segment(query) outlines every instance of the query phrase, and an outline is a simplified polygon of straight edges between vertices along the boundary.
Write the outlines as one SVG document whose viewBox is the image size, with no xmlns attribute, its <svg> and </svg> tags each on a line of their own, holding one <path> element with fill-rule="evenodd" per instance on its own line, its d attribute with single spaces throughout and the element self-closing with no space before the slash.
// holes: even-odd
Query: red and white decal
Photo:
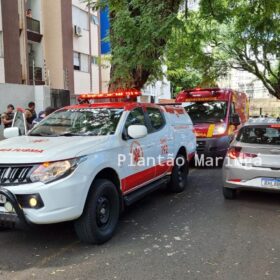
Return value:
<svg viewBox="0 0 280 280">
<path fill-rule="evenodd" d="M 130 148 L 130 154 L 132 155 L 133 163 L 133 165 L 134 163 L 136 167 L 140 161 L 144 156 L 144 153 L 142 148 L 139 142 L 137 141 L 133 141 Z"/>
<path fill-rule="evenodd" d="M 2 148 L 1 150 L 0 148 L 0 152 L 15 152 L 22 153 L 20 152 L 25 153 L 42 153 L 45 151 L 43 150 L 38 149 L 26 148 Z"/>
</svg>

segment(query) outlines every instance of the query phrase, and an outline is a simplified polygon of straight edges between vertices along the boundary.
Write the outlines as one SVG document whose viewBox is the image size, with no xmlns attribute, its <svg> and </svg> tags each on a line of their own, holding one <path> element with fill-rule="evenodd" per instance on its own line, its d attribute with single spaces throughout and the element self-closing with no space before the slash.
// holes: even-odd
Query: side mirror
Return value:
<svg viewBox="0 0 280 280">
<path fill-rule="evenodd" d="M 8 128 L 4 129 L 4 138 L 6 138 L 6 139 L 20 136 L 20 132 L 18 127 L 10 127 L 12 128 Z"/>
<path fill-rule="evenodd" d="M 133 138 L 134 139 L 142 138 L 146 136 L 147 136 L 148 132 L 147 127 L 143 125 L 132 125 L 128 127 L 128 133 L 129 137 Z"/>
<path fill-rule="evenodd" d="M 235 126 L 239 126 L 241 124 L 241 120 L 239 115 L 237 114 L 235 114 L 231 116 L 230 119 L 230 124 Z"/>
</svg>

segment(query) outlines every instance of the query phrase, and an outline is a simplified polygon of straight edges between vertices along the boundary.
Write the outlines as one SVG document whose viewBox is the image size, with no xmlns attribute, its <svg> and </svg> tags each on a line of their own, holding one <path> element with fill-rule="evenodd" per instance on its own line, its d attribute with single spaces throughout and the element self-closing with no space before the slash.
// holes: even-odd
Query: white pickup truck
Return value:
<svg viewBox="0 0 280 280">
<path fill-rule="evenodd" d="M 20 115 L 17 121 L 20 128 L 14 127 L 4 130 L 4 136 L 9 139 L 0 141 L 0 228 L 23 226 L 35 224 L 49 224 L 70 221 L 74 221 L 75 230 L 81 241 L 96 244 L 104 243 L 111 238 L 117 226 L 120 213 L 124 207 L 131 204 L 145 195 L 163 186 L 167 186 L 172 192 L 182 192 L 187 185 L 188 167 L 188 162 L 195 153 L 196 145 L 196 140 L 191 120 L 183 108 L 176 106 L 163 106 L 152 104 L 145 104 L 130 102 L 110 102 L 70 106 L 59 110 L 52 114 L 28 132 L 27 136 L 19 136 L 25 133 L 24 127 L 20 125 Z"/>
</svg>

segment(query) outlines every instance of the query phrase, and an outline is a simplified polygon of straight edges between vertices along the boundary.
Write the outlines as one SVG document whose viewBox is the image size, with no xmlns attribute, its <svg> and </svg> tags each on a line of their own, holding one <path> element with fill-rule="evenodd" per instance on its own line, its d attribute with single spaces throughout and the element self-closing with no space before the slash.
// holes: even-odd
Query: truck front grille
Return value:
<svg viewBox="0 0 280 280">
<path fill-rule="evenodd" d="M 14 185 L 25 184 L 30 182 L 29 177 L 29 173 L 33 167 L 34 166 L 6 166 L 0 165 L 0 186 L 7 186 Z"/>
<path fill-rule="evenodd" d="M 199 151 L 203 152 L 204 151 L 206 146 L 206 142 L 204 141 L 197 141 L 197 151 Z"/>
</svg>

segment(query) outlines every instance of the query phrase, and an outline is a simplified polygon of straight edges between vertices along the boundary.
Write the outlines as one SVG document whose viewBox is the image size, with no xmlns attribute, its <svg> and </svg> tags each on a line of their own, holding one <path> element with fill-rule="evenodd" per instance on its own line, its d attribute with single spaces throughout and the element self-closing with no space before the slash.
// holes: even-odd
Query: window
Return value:
<svg viewBox="0 0 280 280">
<path fill-rule="evenodd" d="M 145 125 L 145 119 L 144 114 L 142 108 L 137 108 L 130 112 L 130 113 L 126 121 L 125 127 L 126 129 L 131 125 Z"/>
<path fill-rule="evenodd" d="M 147 108 L 147 112 L 152 126 L 154 130 L 158 130 L 162 128 L 165 124 L 165 120 L 160 110 L 156 108 Z"/>
<path fill-rule="evenodd" d="M 87 12 L 82 10 L 77 7 L 73 6 L 72 9 L 73 26 L 74 25 L 76 25 L 88 31 L 89 29 L 89 19 L 88 14 Z"/>
<path fill-rule="evenodd" d="M 80 57 L 81 67 L 80 71 L 87 72 L 89 72 L 89 56 L 84 54 L 80 54 Z"/>
<path fill-rule="evenodd" d="M 74 69 L 77 70 L 84 72 L 89 72 L 89 56 L 85 54 L 77 53 L 79 52 L 75 52 L 74 51 L 73 56 Z"/>
<path fill-rule="evenodd" d="M 76 109 L 72 108 L 74 109 L 61 110 L 54 113 L 48 118 L 40 122 L 30 133 L 30 135 L 53 136 L 65 135 L 70 136 L 94 136 L 111 135 L 115 134 L 118 124 L 123 112 L 123 108 L 90 108 Z"/>
<path fill-rule="evenodd" d="M 73 56 L 74 62 L 74 69 L 76 70 L 80 70 L 80 53 L 74 52 Z"/>
<path fill-rule="evenodd" d="M 96 56 L 92 56 L 92 64 L 97 65 L 98 65 L 98 57 Z"/>
<path fill-rule="evenodd" d="M 220 122 L 224 120 L 225 120 L 227 112 L 227 102 L 221 101 L 211 101 L 203 102 L 205 101 L 200 101 L 198 102 L 191 102 L 187 107 L 186 105 L 185 109 L 191 118 L 194 124 L 208 122 Z"/>
<path fill-rule="evenodd" d="M 274 145 L 280 145 L 280 127 L 279 123 L 274 125 L 270 125 L 266 126 L 265 125 L 255 126 L 246 126 L 242 128 L 239 132 L 237 137 L 237 141 L 239 141 L 243 143 L 252 144 Z"/>
<path fill-rule="evenodd" d="M 146 125 L 145 120 L 144 112 L 143 112 L 142 108 L 137 108 L 133 110 L 132 110 L 129 115 L 127 119 L 125 124 L 124 131 L 123 136 L 124 134 L 124 139 L 130 139 L 127 133 L 127 130 L 130 125 Z"/>
<path fill-rule="evenodd" d="M 4 56 L 4 52 L 3 39 L 3 33 L 4 32 L 0 31 L 0 57 L 3 57 Z"/>
<path fill-rule="evenodd" d="M 99 25 L 99 21 L 97 16 L 93 15 L 92 16 L 92 20 L 93 24 L 98 25 Z"/>
</svg>

